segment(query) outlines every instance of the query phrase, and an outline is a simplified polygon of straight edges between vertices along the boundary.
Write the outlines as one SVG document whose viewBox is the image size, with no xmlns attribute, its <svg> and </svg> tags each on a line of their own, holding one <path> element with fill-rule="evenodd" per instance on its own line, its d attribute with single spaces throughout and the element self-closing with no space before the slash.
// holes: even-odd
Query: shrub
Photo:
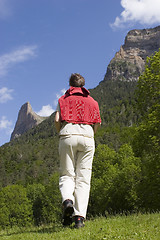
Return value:
<svg viewBox="0 0 160 240">
<path fill-rule="evenodd" d="M 135 157 L 133 152 L 131 146 L 126 144 L 121 147 L 117 153 L 105 145 L 98 145 L 95 156 L 93 166 L 92 184 L 91 189 L 91 194 L 89 206 L 89 213 L 94 215 L 101 214 L 105 214 L 105 212 L 109 212 L 132 211 L 137 209 L 138 198 L 137 193 L 137 187 L 139 183 L 141 170 L 140 167 L 140 163 L 139 159 Z"/>
<path fill-rule="evenodd" d="M 32 208 L 34 220 L 35 225 L 40 225 L 43 221 L 43 212 L 42 212 L 44 200 L 45 198 L 45 187 L 41 184 L 32 184 L 27 186 L 27 195 L 30 200 L 32 204 Z"/>
<path fill-rule="evenodd" d="M 15 225 L 20 226 L 25 226 L 32 223 L 33 217 L 32 206 L 30 201 L 28 200 L 25 188 L 19 185 L 11 185 L 1 189 L 0 194 L 0 225 L 4 227 L 6 226 L 10 226 L 11 227 Z"/>
<path fill-rule="evenodd" d="M 46 223 L 55 222 L 60 221 L 61 217 L 61 197 L 59 189 L 59 175 L 60 174 L 56 173 L 55 174 L 54 173 L 50 179 L 49 184 L 48 183 L 45 187 L 45 196 L 43 199 L 43 207 L 42 211 L 43 217 L 43 221 Z"/>
</svg>

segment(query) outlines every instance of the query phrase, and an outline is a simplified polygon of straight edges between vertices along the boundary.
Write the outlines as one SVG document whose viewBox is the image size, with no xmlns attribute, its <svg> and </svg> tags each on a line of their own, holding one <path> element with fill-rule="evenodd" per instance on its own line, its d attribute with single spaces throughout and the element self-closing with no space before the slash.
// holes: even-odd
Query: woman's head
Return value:
<svg viewBox="0 0 160 240">
<path fill-rule="evenodd" d="M 74 73 L 72 74 L 71 75 L 69 81 L 69 85 L 73 87 L 83 87 L 85 84 L 85 79 L 78 73 Z"/>
</svg>

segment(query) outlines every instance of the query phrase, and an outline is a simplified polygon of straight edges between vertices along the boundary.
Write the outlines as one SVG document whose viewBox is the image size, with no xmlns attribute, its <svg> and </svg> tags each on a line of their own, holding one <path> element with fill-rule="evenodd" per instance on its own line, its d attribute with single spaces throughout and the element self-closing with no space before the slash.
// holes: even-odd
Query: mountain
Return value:
<svg viewBox="0 0 160 240">
<path fill-rule="evenodd" d="M 158 51 L 160 47 L 160 26 L 157 27 L 149 29 L 137 30 L 133 30 L 129 31 L 125 39 L 124 45 L 121 46 L 119 51 L 115 54 L 115 56 L 108 65 L 106 75 L 105 73 L 104 81 L 109 80 L 133 81 L 137 81 L 139 76 L 143 72 L 145 64 L 146 58 L 151 55 L 155 53 L 155 51 Z"/>
<path fill-rule="evenodd" d="M 115 55 L 108 65 L 106 73 L 102 82 L 95 88 L 90 90 L 92 95 L 99 103 L 103 121 L 103 125 L 111 126 L 114 124 L 118 124 L 122 126 L 131 126 L 139 120 L 139 116 L 134 107 L 135 103 L 135 99 L 134 92 L 136 88 L 138 78 L 142 73 L 145 66 L 146 58 L 149 57 L 160 49 L 160 26 L 153 28 L 149 29 L 137 30 L 137 29 L 129 31 L 125 38 L 124 45 L 121 46 L 119 51 Z"/>
<path fill-rule="evenodd" d="M 46 119 L 45 117 L 41 117 L 39 116 L 33 111 L 31 106 L 29 102 L 28 102 L 23 105 L 22 106 L 19 112 L 17 121 L 14 129 L 11 135 L 11 140 L 15 139 L 15 138 L 20 136 L 30 129 L 36 126 Z"/>
<path fill-rule="evenodd" d="M 129 31 L 125 39 L 124 45 L 121 46 L 119 51 L 115 55 L 108 65 L 106 73 L 103 81 L 95 88 L 90 90 L 91 94 L 99 103 L 102 116 L 103 124 L 112 124 L 117 122 L 122 125 L 130 126 L 137 121 L 138 117 L 135 113 L 133 108 L 134 102 L 134 92 L 138 78 L 144 69 L 145 63 L 147 56 L 150 56 L 160 49 L 160 26 L 153 28 L 149 29 L 137 30 L 133 30 Z M 16 123 L 15 128 L 11 136 L 11 140 L 21 135 L 30 129 L 36 126 L 42 122 L 46 118 L 43 118 L 34 113 L 30 104 L 31 103 L 25 103 L 21 108 L 19 112 L 18 119 Z"/>
<path fill-rule="evenodd" d="M 99 103 L 102 120 L 102 127 L 97 133 L 95 138 L 96 142 L 96 147 L 99 143 L 106 144 L 116 150 L 123 144 L 131 141 L 134 134 L 134 124 L 137 124 L 139 116 L 134 106 L 135 104 L 135 98 L 134 93 L 139 75 L 143 70 L 146 58 L 148 56 L 159 50 L 160 44 L 160 26 L 153 29 L 135 30 L 129 32 L 126 37 L 124 45 L 120 47 L 120 51 L 116 53 L 114 57 L 109 64 L 103 81 L 100 82 L 98 86 L 93 89 L 90 89 L 91 94 Z M 0 187 L 16 183 L 24 184 L 37 183 L 46 183 L 54 172 L 58 171 L 59 166 L 58 145 L 59 140 L 54 125 L 54 114 L 47 118 L 42 118 L 34 113 L 29 103 L 25 103 L 22 107 L 19 113 L 15 128 L 12 134 L 10 143 L 3 145 L 0 149 Z"/>
</svg>

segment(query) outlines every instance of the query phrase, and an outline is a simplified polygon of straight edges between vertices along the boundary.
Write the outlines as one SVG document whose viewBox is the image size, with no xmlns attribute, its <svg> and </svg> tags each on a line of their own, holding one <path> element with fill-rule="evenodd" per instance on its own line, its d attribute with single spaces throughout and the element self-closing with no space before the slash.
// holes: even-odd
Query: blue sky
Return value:
<svg viewBox="0 0 160 240">
<path fill-rule="evenodd" d="M 34 111 L 42 116 L 49 116 L 56 108 L 57 99 L 68 87 L 68 80 L 72 72 L 77 72 L 83 75 L 86 80 L 86 88 L 94 88 L 102 81 L 106 72 L 109 63 L 124 42 L 124 39 L 128 31 L 136 28 L 140 29 L 158 26 L 160 23 L 160 0 L 53 0 L 0 0 L 0 146 L 9 141 L 11 133 L 15 125 L 20 107 L 25 103 L 29 101 Z"/>
</svg>

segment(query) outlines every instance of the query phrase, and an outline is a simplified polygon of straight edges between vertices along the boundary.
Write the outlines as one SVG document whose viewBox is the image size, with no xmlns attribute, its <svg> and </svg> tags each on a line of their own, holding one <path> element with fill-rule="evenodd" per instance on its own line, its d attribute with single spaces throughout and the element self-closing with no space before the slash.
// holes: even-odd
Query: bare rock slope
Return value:
<svg viewBox="0 0 160 240">
<path fill-rule="evenodd" d="M 116 53 L 114 58 L 112 59 L 107 68 L 107 71 L 104 80 L 112 80 L 133 81 L 137 81 L 138 78 L 142 72 L 143 72 L 146 60 L 147 57 L 150 56 L 156 52 L 154 51 L 158 51 L 160 47 L 160 26 L 157 27 L 149 29 L 137 30 L 133 30 L 129 31 L 125 39 L 125 43 L 120 48 L 119 52 Z"/>
<path fill-rule="evenodd" d="M 31 106 L 29 102 L 28 102 L 23 105 L 22 106 L 19 112 L 17 121 L 14 129 L 11 135 L 11 140 L 15 139 L 15 138 L 20 136 L 27 131 L 32 128 L 39 124 L 46 119 L 45 117 L 41 117 L 38 115 L 33 111 Z"/>
</svg>

